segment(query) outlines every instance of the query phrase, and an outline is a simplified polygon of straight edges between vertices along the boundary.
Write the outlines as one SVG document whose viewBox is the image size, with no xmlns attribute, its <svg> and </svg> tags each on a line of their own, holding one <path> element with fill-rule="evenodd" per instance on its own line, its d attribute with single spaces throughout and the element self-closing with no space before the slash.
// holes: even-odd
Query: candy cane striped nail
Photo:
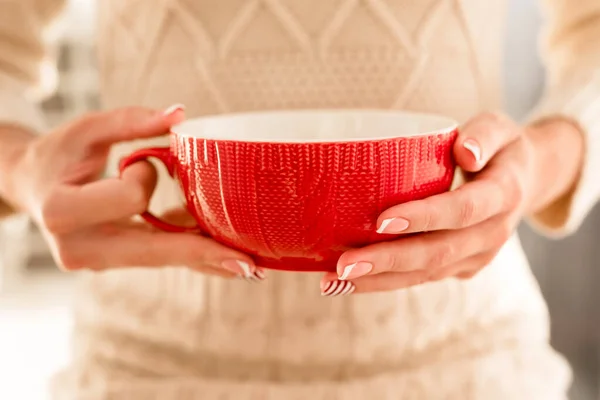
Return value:
<svg viewBox="0 0 600 400">
<path fill-rule="evenodd" d="M 224 269 L 228 270 L 236 274 L 239 278 L 243 278 L 249 281 L 259 282 L 266 279 L 266 275 L 263 269 L 252 266 L 246 261 L 236 260 L 224 260 L 221 265 Z"/>
<path fill-rule="evenodd" d="M 266 279 L 266 275 L 264 271 L 262 269 L 258 269 L 258 267 L 255 271 L 245 278 L 249 281 L 256 282 L 260 282 Z"/>
<path fill-rule="evenodd" d="M 264 271 L 260 269 L 256 269 L 256 270 L 248 275 L 244 274 L 238 274 L 237 277 L 239 279 L 243 279 L 249 282 L 257 282 L 255 283 L 261 282 L 266 279 L 266 275 Z"/>
<path fill-rule="evenodd" d="M 348 295 L 354 292 L 356 288 L 354 284 L 349 281 L 336 280 L 327 283 L 320 294 L 325 297 L 331 297 L 343 295 Z"/>
</svg>

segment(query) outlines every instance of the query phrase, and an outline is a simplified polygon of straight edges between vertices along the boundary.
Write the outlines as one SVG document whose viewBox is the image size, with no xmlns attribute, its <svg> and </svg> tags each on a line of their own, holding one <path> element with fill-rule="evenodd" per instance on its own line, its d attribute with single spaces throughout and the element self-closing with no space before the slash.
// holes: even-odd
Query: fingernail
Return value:
<svg viewBox="0 0 600 400">
<path fill-rule="evenodd" d="M 358 262 L 349 265 L 344 268 L 342 274 L 340 274 L 339 279 L 340 280 L 356 279 L 357 278 L 365 275 L 369 273 L 373 269 L 373 265 L 368 262 Z"/>
<path fill-rule="evenodd" d="M 469 151 L 473 156 L 476 162 L 480 161 L 481 159 L 481 149 L 479 145 L 475 140 L 471 139 L 466 139 L 463 143 L 463 147 Z"/>
<path fill-rule="evenodd" d="M 246 279 L 251 280 L 264 280 L 266 276 L 265 275 L 263 270 L 255 267 L 246 262 L 238 260 L 227 260 L 222 263 L 222 267 Z"/>
<path fill-rule="evenodd" d="M 258 268 L 255 271 L 248 276 L 240 274 L 237 275 L 238 278 L 243 279 L 244 279 L 249 282 L 260 282 L 266 279 L 266 275 L 264 271 L 262 269 Z"/>
<path fill-rule="evenodd" d="M 183 111 L 185 110 L 185 106 L 182 104 L 175 104 L 171 106 L 164 110 L 163 115 L 168 116 L 178 111 Z"/>
<path fill-rule="evenodd" d="M 342 295 L 348 295 L 354 292 L 356 288 L 354 284 L 348 281 L 334 280 L 321 285 L 321 295 L 325 297 L 332 297 Z"/>
<path fill-rule="evenodd" d="M 389 233 L 391 234 L 396 233 L 400 233 L 406 230 L 409 226 L 409 221 L 403 218 L 396 217 L 398 218 L 391 218 L 385 219 L 377 230 L 377 233 Z"/>
<path fill-rule="evenodd" d="M 258 281 L 256 282 L 262 281 L 266 279 L 266 275 L 263 269 L 261 268 L 256 268 L 254 272 L 250 278 L 247 278 L 248 280 L 253 281 Z"/>
</svg>

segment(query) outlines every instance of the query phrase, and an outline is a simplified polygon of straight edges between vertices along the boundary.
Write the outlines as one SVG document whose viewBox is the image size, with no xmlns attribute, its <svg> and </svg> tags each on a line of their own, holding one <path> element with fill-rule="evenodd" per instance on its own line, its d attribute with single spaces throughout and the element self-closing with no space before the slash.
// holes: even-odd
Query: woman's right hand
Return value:
<svg viewBox="0 0 600 400">
<path fill-rule="evenodd" d="M 226 247 L 208 238 L 194 234 L 160 232 L 142 222 L 133 221 L 132 217 L 146 210 L 157 181 L 156 170 L 147 162 L 139 162 L 127 168 L 121 177 L 101 178 L 111 146 L 119 142 L 162 136 L 167 133 L 172 125 L 184 119 L 183 107 L 172 107 L 164 112 L 143 108 L 126 108 L 88 115 L 48 134 L 32 140 L 16 158 L 9 174 L 10 200 L 32 216 L 46 237 L 56 261 L 63 269 L 70 271 L 88 269 L 97 271 L 117 268 L 141 267 L 185 266 L 200 272 L 226 277 L 244 277 L 251 280 L 264 280 L 264 272 L 255 266 L 252 259 L 247 255 Z M 183 209 L 171 213 L 171 217 L 189 216 Z"/>
</svg>

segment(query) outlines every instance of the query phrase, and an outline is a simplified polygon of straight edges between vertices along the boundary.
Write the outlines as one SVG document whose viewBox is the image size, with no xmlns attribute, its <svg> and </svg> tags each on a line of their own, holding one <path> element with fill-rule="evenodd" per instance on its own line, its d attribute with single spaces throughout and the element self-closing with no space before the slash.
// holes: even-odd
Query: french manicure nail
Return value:
<svg viewBox="0 0 600 400">
<path fill-rule="evenodd" d="M 409 221 L 403 218 L 396 217 L 398 218 L 391 218 L 385 219 L 377 230 L 377 233 L 387 233 L 389 234 L 400 233 L 406 230 L 409 226 Z"/>
<path fill-rule="evenodd" d="M 471 139 L 466 139 L 463 143 L 463 147 L 469 151 L 473 156 L 476 162 L 479 162 L 481 159 L 481 149 L 479 145 L 475 140 Z"/>
<path fill-rule="evenodd" d="M 339 280 L 345 281 L 343 280 L 355 279 L 362 276 L 367 275 L 373 269 L 373 265 L 368 262 L 359 262 L 348 265 L 344 268 L 342 274 L 339 275 Z"/>
<path fill-rule="evenodd" d="M 331 297 L 343 295 L 348 295 L 354 292 L 356 288 L 354 284 L 348 281 L 335 280 L 329 282 L 322 286 L 321 295 L 325 297 Z"/>
<path fill-rule="evenodd" d="M 175 104 L 171 106 L 164 110 L 163 115 L 167 116 L 172 114 L 176 112 L 181 110 L 181 111 L 185 110 L 185 106 L 182 104 Z"/>
</svg>

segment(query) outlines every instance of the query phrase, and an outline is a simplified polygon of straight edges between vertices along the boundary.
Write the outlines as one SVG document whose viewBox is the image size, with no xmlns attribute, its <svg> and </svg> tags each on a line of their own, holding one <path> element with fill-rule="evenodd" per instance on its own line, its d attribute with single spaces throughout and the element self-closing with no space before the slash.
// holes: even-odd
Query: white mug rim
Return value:
<svg viewBox="0 0 600 400">
<path fill-rule="evenodd" d="M 435 114 L 409 111 L 369 109 L 307 109 L 305 110 L 291 110 L 230 113 L 188 119 L 172 127 L 170 132 L 179 137 L 213 141 L 259 143 L 334 143 L 376 141 L 404 138 L 413 138 L 448 134 L 458 129 L 458 123 L 451 118 Z"/>
</svg>

